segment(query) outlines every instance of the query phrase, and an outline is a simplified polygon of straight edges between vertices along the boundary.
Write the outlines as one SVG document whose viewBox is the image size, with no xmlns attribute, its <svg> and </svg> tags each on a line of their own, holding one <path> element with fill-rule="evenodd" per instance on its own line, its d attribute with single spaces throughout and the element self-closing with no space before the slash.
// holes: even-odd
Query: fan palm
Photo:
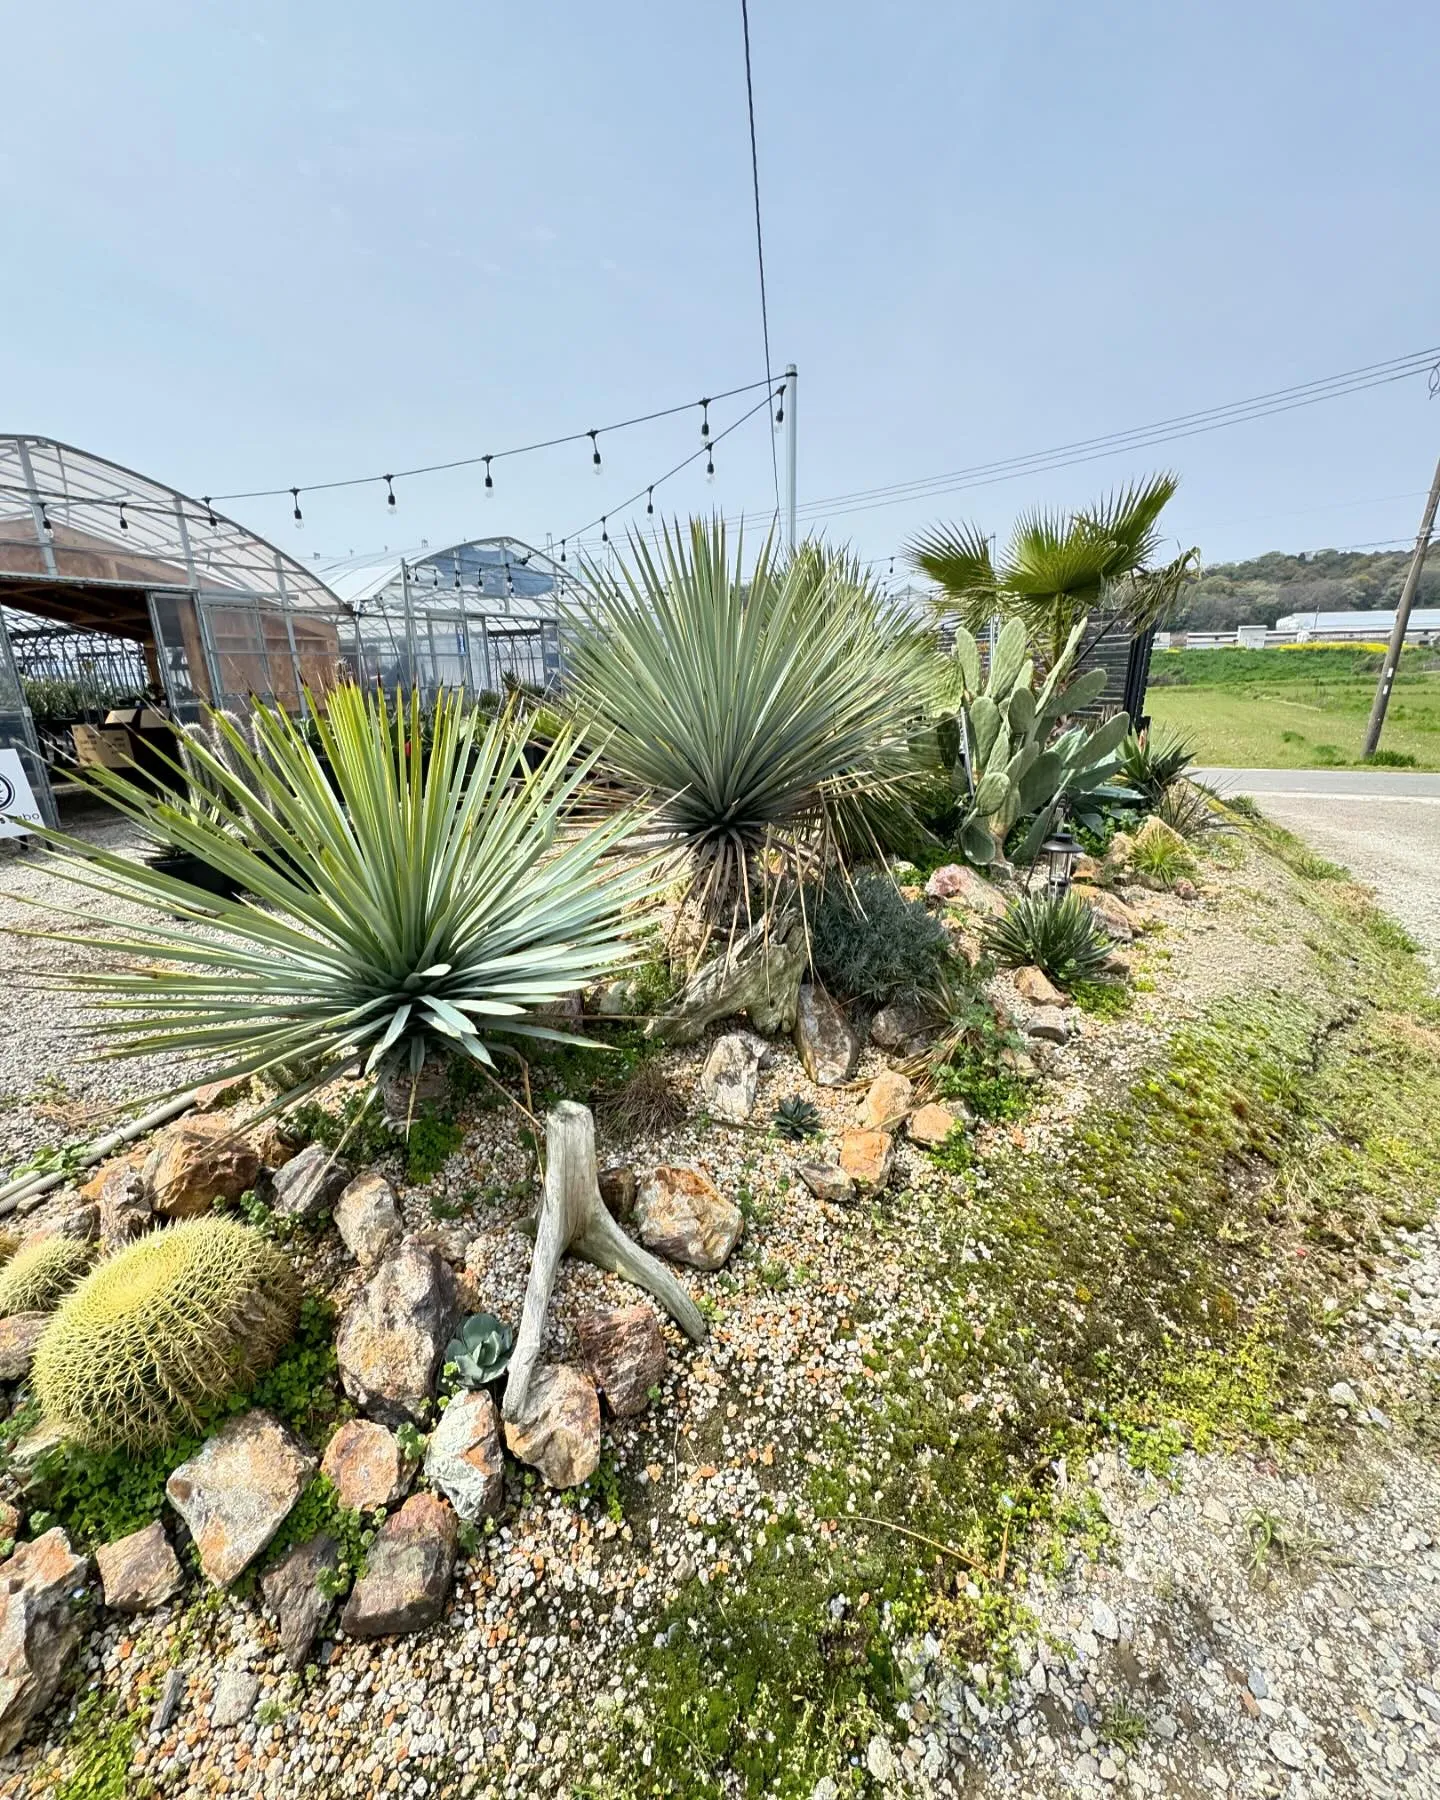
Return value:
<svg viewBox="0 0 1440 1800">
<path fill-rule="evenodd" d="M 1112 493 L 1087 510 L 1075 513 L 1036 508 L 1020 516 L 998 565 L 989 540 L 974 524 L 935 527 L 910 545 L 911 560 L 942 589 L 941 607 L 977 633 L 999 612 L 1022 617 L 1038 654 L 1048 667 L 1058 658 L 1076 624 L 1092 614 L 1105 628 L 1144 629 L 1163 617 L 1196 567 L 1199 551 L 1191 549 L 1165 565 L 1153 566 L 1161 541 L 1158 518 L 1177 488 L 1177 476 L 1161 473 Z"/>
<path fill-rule="evenodd" d="M 768 540 L 746 579 L 738 549 L 732 561 L 723 524 L 694 520 L 687 537 L 667 527 L 658 554 L 637 540 L 616 574 L 591 568 L 593 592 L 574 617 L 569 669 L 577 708 L 603 742 L 604 769 L 624 789 L 647 800 L 663 842 L 688 863 L 689 893 L 710 920 L 744 910 L 772 867 L 792 874 L 833 838 L 837 815 L 898 781 L 904 732 L 922 706 L 926 650 L 915 628 L 846 559 L 811 546 L 782 564 Z"/>
<path fill-rule="evenodd" d="M 274 709 L 254 709 L 254 745 L 222 714 L 210 722 L 226 740 L 223 758 L 198 737 L 186 744 L 187 762 L 204 766 L 205 807 L 147 794 L 122 777 L 102 772 L 97 785 L 152 838 L 189 852 L 229 876 L 245 894 L 228 899 L 58 832 L 46 832 L 67 878 L 105 898 L 165 909 L 163 919 L 105 916 L 86 911 L 86 934 L 35 933 L 152 960 L 117 973 L 75 972 L 56 984 L 97 991 L 111 1056 L 169 1053 L 210 1059 L 217 1079 L 308 1065 L 311 1086 L 344 1070 L 414 1075 L 435 1051 L 458 1051 L 486 1065 L 497 1042 L 562 1035 L 538 1017 L 569 992 L 630 960 L 620 913 L 654 884 L 635 861 L 602 863 L 634 823 L 626 815 L 579 830 L 564 824 L 594 759 L 574 758 L 574 733 L 563 733 L 533 769 L 525 762 L 525 728 L 510 711 L 488 721 L 456 697 L 443 697 L 433 712 L 427 755 L 419 755 L 421 707 L 345 686 L 327 696 L 327 713 L 303 724 Z"/>
</svg>

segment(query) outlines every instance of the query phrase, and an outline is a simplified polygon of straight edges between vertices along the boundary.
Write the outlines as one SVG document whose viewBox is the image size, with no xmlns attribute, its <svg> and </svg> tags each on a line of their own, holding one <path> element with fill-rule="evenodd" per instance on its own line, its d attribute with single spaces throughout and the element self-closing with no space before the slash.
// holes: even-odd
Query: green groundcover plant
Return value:
<svg viewBox="0 0 1440 1800">
<path fill-rule="evenodd" d="M 421 704 L 350 686 L 334 690 L 307 723 L 257 705 L 251 744 L 219 713 L 210 722 L 228 741 L 224 760 L 196 738 L 186 755 L 204 766 L 209 792 L 204 810 L 145 792 L 119 776 L 97 771 L 100 790 L 157 842 L 176 845 L 230 876 L 245 894 L 222 897 L 81 840 L 46 832 L 69 879 L 111 901 L 139 903 L 149 910 L 143 921 L 87 907 L 85 942 L 139 961 L 117 972 L 89 970 L 56 976 L 56 984 L 96 993 L 111 1056 L 170 1054 L 206 1059 L 215 1078 L 286 1070 L 287 1100 L 347 1069 L 380 1075 L 416 1073 L 435 1052 L 455 1052 L 489 1066 L 495 1045 L 541 1037 L 573 1041 L 543 1018 L 567 994 L 631 960 L 621 912 L 654 890 L 647 866 L 614 854 L 634 823 L 629 813 L 580 824 L 576 810 L 594 759 L 576 755 L 574 732 L 562 733 L 533 766 L 526 760 L 526 728 L 510 708 L 489 720 L 455 696 L 442 696 L 430 716 L 427 757 L 411 753 L 420 736 Z M 36 934 L 75 942 L 63 931 Z"/>
</svg>

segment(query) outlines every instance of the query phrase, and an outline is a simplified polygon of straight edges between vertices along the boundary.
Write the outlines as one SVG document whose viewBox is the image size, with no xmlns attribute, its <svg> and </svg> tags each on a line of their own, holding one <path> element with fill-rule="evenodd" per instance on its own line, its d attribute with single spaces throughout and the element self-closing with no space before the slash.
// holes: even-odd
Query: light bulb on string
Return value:
<svg viewBox="0 0 1440 1800">
<path fill-rule="evenodd" d="M 218 522 L 213 510 L 213 505 L 209 496 L 202 496 L 202 500 L 207 512 L 207 522 L 210 527 L 217 527 Z"/>
<path fill-rule="evenodd" d="M 485 465 L 484 496 L 487 500 L 494 498 L 494 483 L 490 465 L 493 457 L 487 453 L 482 459 Z"/>
<path fill-rule="evenodd" d="M 715 469 L 713 459 L 713 447 L 707 455 L 706 476 L 708 482 L 713 482 L 715 478 Z"/>
<path fill-rule="evenodd" d="M 53 535 L 54 527 L 46 509 L 44 502 L 40 500 L 39 505 L 40 523 L 44 531 L 48 534 Z"/>
<path fill-rule="evenodd" d="M 592 467 L 597 476 L 601 473 L 602 463 L 601 454 L 598 447 L 598 430 L 590 430 L 587 434 L 592 442 Z"/>
<path fill-rule="evenodd" d="M 707 398 L 703 398 L 700 402 L 702 409 L 702 418 L 701 433 L 702 441 L 708 442 L 710 435 L 710 426 L 708 418 L 708 407 L 711 401 Z"/>
<path fill-rule="evenodd" d="M 292 487 L 291 491 L 293 503 L 293 519 L 297 529 L 303 529 L 303 515 L 299 503 L 300 489 Z"/>
<path fill-rule="evenodd" d="M 783 384 L 776 394 L 779 404 L 774 415 L 774 426 L 777 431 L 784 425 L 784 398 L 787 385 Z"/>
<path fill-rule="evenodd" d="M 393 477 L 387 473 L 384 478 L 387 488 L 387 506 L 392 512 L 396 509 L 398 502 L 393 487 Z"/>
<path fill-rule="evenodd" d="M 129 524 L 126 515 L 126 502 L 119 502 L 119 526 L 122 531 L 128 532 L 129 528 Z"/>
<path fill-rule="evenodd" d="M 601 520 L 602 528 L 602 543 L 608 544 L 609 542 L 606 516 L 602 516 Z"/>
<path fill-rule="evenodd" d="M 566 547 L 567 540 L 562 539 L 560 560 L 563 565 L 567 562 Z"/>
<path fill-rule="evenodd" d="M 454 560 L 453 588 L 458 591 L 462 587 L 461 578 L 460 563 L 458 554 Z"/>
<path fill-rule="evenodd" d="M 653 515 L 654 511 L 653 500 L 653 485 L 647 489 L 647 515 Z"/>
</svg>

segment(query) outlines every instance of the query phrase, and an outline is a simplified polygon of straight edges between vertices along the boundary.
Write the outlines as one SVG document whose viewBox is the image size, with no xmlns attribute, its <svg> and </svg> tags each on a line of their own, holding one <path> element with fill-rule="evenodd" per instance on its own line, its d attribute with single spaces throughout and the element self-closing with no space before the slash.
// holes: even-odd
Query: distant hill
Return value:
<svg viewBox="0 0 1440 1800">
<path fill-rule="evenodd" d="M 1290 554 L 1273 552 L 1242 562 L 1209 565 L 1190 588 L 1170 624 L 1174 629 L 1225 630 L 1252 623 L 1273 626 L 1278 616 L 1302 610 L 1330 611 L 1387 609 L 1395 606 L 1410 560 L 1410 551 L 1365 552 L 1321 550 L 1311 553 Z M 1440 606 L 1440 551 L 1432 551 L 1416 600 L 1417 606 Z"/>
</svg>

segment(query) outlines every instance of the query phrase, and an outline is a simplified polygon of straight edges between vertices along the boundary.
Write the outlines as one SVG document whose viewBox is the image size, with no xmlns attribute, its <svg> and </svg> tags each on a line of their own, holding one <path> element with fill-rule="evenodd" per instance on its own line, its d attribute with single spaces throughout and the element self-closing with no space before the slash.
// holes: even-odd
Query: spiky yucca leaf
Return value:
<svg viewBox="0 0 1440 1800">
<path fill-rule="evenodd" d="M 65 1293 L 81 1279 L 93 1260 L 93 1250 L 89 1244 L 62 1236 L 32 1239 L 22 1244 L 0 1271 L 0 1318 L 20 1313 L 49 1311 Z"/>
<path fill-rule="evenodd" d="M 91 914 L 83 942 L 149 962 L 120 973 L 75 972 L 55 984 L 97 991 L 110 1055 L 177 1054 L 206 1058 L 217 1080 L 304 1063 L 317 1071 L 309 1086 L 345 1068 L 416 1073 L 430 1052 L 455 1049 L 487 1065 L 496 1040 L 561 1037 L 534 1016 L 632 958 L 621 928 L 622 908 L 649 892 L 653 877 L 632 861 L 606 860 L 634 824 L 627 814 L 581 830 L 565 823 L 592 767 L 566 731 L 532 769 L 524 760 L 525 728 L 510 711 L 487 720 L 454 696 L 442 696 L 432 716 L 428 756 L 410 753 L 420 737 L 421 706 L 342 686 L 307 725 L 262 706 L 253 713 L 254 748 L 219 714 L 211 722 L 228 743 L 225 759 L 193 740 L 186 755 L 204 764 L 209 787 L 205 809 L 178 806 L 100 771 L 102 791 L 153 837 L 194 853 L 247 890 L 229 900 L 60 833 L 43 834 L 60 849 L 62 873 L 106 897 L 161 907 L 179 918 L 143 922 Z"/>
<path fill-rule="evenodd" d="M 1075 892 L 1060 897 L 1045 891 L 1027 895 L 1011 903 L 1005 914 L 989 923 L 984 932 L 984 942 L 1004 967 L 1036 966 L 1063 988 L 1100 973 L 1111 952 L 1111 945 L 1089 905 Z"/>
<path fill-rule="evenodd" d="M 293 1332 L 300 1299 L 299 1282 L 287 1258 L 256 1230 L 232 1220 L 208 1216 L 149 1234 L 103 1262 L 67 1297 L 44 1330 L 36 1349 L 32 1381 L 45 1421 L 62 1429 L 69 1440 L 96 1451 L 123 1446 L 138 1449 L 166 1442 L 266 1370 Z"/>
<path fill-rule="evenodd" d="M 580 603 L 571 650 L 572 692 L 604 741 L 604 766 L 622 785 L 654 805 L 656 825 L 670 847 L 688 860 L 692 894 L 712 918 L 744 907 L 764 876 L 771 852 L 793 871 L 825 836 L 841 804 L 884 790 L 900 778 L 905 728 L 914 722 L 927 674 L 918 633 L 848 561 L 809 548 L 782 564 L 767 541 L 747 578 L 738 549 L 732 562 L 723 526 L 695 520 L 686 543 L 679 528 L 667 529 L 659 555 L 637 539 L 617 574 L 591 569 L 596 598 Z"/>
</svg>

